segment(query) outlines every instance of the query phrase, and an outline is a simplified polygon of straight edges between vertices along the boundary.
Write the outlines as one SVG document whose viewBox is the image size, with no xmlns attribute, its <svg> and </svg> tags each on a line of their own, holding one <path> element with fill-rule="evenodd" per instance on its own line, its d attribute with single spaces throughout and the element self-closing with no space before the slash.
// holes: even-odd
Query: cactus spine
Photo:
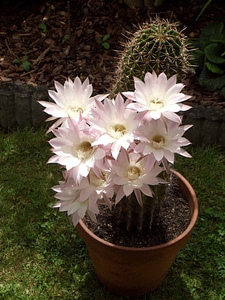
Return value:
<svg viewBox="0 0 225 300">
<path fill-rule="evenodd" d="M 133 33 L 128 41 L 124 46 L 124 50 L 120 54 L 119 60 L 116 72 L 116 81 L 113 87 L 115 93 L 133 89 L 133 76 L 137 77 L 143 80 L 145 73 L 154 71 L 158 74 L 164 72 L 169 77 L 177 73 L 179 79 L 184 79 L 188 74 L 193 72 L 191 65 L 192 56 L 187 37 L 184 35 L 183 30 L 178 30 L 178 23 L 172 23 L 167 20 L 157 18 L 148 23 L 141 25 L 137 31 Z"/>
</svg>

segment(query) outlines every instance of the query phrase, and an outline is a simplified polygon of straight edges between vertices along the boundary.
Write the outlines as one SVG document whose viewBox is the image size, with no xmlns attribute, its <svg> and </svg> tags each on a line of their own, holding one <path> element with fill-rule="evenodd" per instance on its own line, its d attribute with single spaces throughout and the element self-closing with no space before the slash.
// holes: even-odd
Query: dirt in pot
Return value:
<svg viewBox="0 0 225 300">
<path fill-rule="evenodd" d="M 134 247 L 143 247 L 159 245 L 167 242 L 175 238 L 183 232 L 189 225 L 191 218 L 191 212 L 187 203 L 182 196 L 176 184 L 172 184 L 166 189 L 165 197 L 161 202 L 159 213 L 154 218 L 151 229 L 145 228 L 140 231 L 133 228 L 133 226 L 128 232 L 126 226 L 121 225 L 116 216 L 117 211 L 115 206 L 110 210 L 105 206 L 100 207 L 100 212 L 97 216 L 97 223 L 92 222 L 88 217 L 85 217 L 84 222 L 89 229 L 97 236 L 107 241 L 121 246 Z"/>
</svg>

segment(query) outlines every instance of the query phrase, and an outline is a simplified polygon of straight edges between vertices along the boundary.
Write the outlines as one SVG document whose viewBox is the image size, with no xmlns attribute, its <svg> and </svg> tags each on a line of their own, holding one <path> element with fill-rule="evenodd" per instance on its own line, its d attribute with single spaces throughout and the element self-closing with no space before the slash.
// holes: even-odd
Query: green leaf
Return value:
<svg viewBox="0 0 225 300">
<path fill-rule="evenodd" d="M 213 44 L 209 44 L 205 49 L 205 54 L 208 59 L 211 63 L 220 64 L 225 63 L 225 58 L 223 58 L 221 52 L 222 54 L 221 44 L 215 43 L 211 43 Z"/>
<path fill-rule="evenodd" d="M 47 32 L 47 28 L 46 24 L 42 22 L 43 23 L 40 23 L 38 27 L 45 33 Z"/>
<path fill-rule="evenodd" d="M 30 69 L 30 65 L 31 63 L 29 61 L 25 60 L 23 62 L 22 60 L 22 65 L 24 70 L 27 71 L 31 70 Z"/>
<path fill-rule="evenodd" d="M 16 64 L 20 64 L 20 60 L 18 59 L 14 59 L 12 63 Z"/>
<path fill-rule="evenodd" d="M 225 73 L 224 72 L 225 70 L 220 68 L 220 67 L 216 65 L 211 63 L 212 62 L 205 62 L 205 64 L 209 71 L 213 73 L 221 75 Z"/>
<path fill-rule="evenodd" d="M 102 41 L 104 42 L 108 40 L 110 36 L 110 34 L 107 34 L 103 36 Z"/>
<path fill-rule="evenodd" d="M 216 23 L 211 23 L 205 27 L 204 28 L 201 33 L 199 38 L 200 46 L 201 49 L 205 49 L 205 48 L 208 44 L 212 42 L 216 42 L 220 41 L 224 42 L 224 34 L 223 30 L 224 28 L 224 24 L 221 22 L 214 22 Z"/>
<path fill-rule="evenodd" d="M 106 42 L 105 42 L 101 45 L 106 49 L 110 49 L 110 44 Z"/>
<path fill-rule="evenodd" d="M 219 76 L 218 74 L 217 76 L 209 71 L 205 66 L 200 74 L 199 78 L 198 82 L 199 81 L 200 86 L 202 86 L 205 90 L 210 91 L 214 91 L 218 89 L 220 90 L 221 88 L 225 86 L 225 74 Z"/>
</svg>

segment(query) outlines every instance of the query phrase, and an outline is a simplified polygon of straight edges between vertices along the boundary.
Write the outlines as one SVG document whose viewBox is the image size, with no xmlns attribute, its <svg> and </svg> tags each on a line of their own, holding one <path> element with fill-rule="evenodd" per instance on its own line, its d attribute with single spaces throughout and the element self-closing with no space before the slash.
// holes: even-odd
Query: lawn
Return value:
<svg viewBox="0 0 225 300">
<path fill-rule="evenodd" d="M 21 129 L 9 134 L 0 133 L 0 250 L 0 299 L 7 300 L 49 300 L 53 299 L 70 300 L 113 300 L 132 299 L 134 298 L 114 296 L 102 287 L 96 278 L 84 244 L 77 235 L 66 214 L 60 213 L 51 207 L 55 201 L 53 197 L 54 193 L 50 188 L 62 179 L 58 165 L 45 164 L 51 155 L 47 141 L 50 138 L 45 135 L 45 128 L 37 129 Z M 178 158 L 175 168 L 183 174 L 191 183 L 196 191 L 199 200 L 200 210 L 199 218 L 192 237 L 185 249 L 181 251 L 163 284 L 153 293 L 135 299 L 144 300 L 200 300 L 204 299 L 215 300 L 225 299 L 225 215 L 224 211 L 225 203 L 225 152 L 218 147 L 188 148 L 193 157 L 192 159 Z"/>
</svg>

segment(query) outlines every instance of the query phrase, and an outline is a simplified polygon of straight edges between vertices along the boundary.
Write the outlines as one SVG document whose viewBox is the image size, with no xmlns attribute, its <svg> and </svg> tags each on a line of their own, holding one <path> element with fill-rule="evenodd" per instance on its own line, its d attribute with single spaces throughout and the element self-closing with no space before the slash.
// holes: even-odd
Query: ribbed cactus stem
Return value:
<svg viewBox="0 0 225 300">
<path fill-rule="evenodd" d="M 160 210 L 160 205 L 163 198 L 165 194 L 165 190 L 167 187 L 167 185 L 161 185 L 154 188 L 154 197 L 149 197 L 143 194 L 142 195 L 142 205 L 139 204 L 134 193 L 134 192 L 129 196 L 124 198 L 115 206 L 113 211 L 115 220 L 119 226 L 125 228 L 128 232 L 135 230 L 139 232 L 145 229 L 150 230 L 155 217 L 158 217 Z"/>
<path fill-rule="evenodd" d="M 145 228 L 150 229 L 152 224 L 153 219 L 153 215 L 155 204 L 155 199 L 153 198 L 143 199 L 143 202 L 141 206 L 137 201 L 134 193 L 133 193 L 125 199 L 124 197 L 116 207 L 115 205 L 114 214 L 118 224 L 119 225 L 124 228 L 129 232 L 135 230 L 141 232 L 143 228 Z"/>
<path fill-rule="evenodd" d="M 192 57 L 190 48 L 187 37 L 184 35 L 183 30 L 179 30 L 178 23 L 172 23 L 167 20 L 157 18 L 147 23 L 142 24 L 139 29 L 133 33 L 128 41 L 124 46 L 124 50 L 120 53 L 118 65 L 116 73 L 116 81 L 113 87 L 115 93 L 133 89 L 133 76 L 137 77 L 143 80 L 145 73 L 154 71 L 158 74 L 164 72 L 169 77 L 177 73 L 178 79 L 184 79 L 189 74 L 194 72 L 191 66 Z"/>
</svg>

